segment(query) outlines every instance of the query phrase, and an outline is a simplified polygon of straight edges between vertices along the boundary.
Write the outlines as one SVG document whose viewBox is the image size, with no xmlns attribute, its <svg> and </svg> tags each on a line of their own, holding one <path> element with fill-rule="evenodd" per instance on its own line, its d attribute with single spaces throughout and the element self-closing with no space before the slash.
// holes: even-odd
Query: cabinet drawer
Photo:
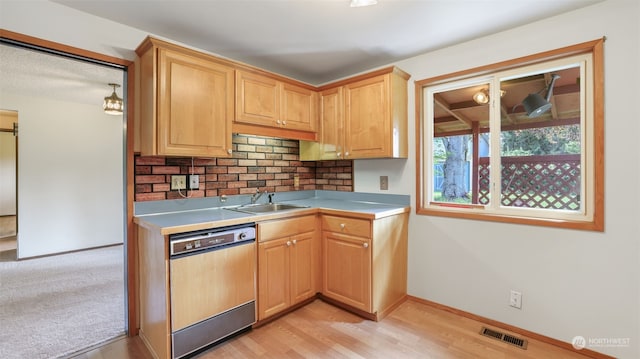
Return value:
<svg viewBox="0 0 640 359">
<path fill-rule="evenodd" d="M 351 235 L 369 238 L 373 237 L 372 236 L 371 221 L 364 219 L 358 219 L 324 215 L 322 218 L 322 230 Z"/>
<path fill-rule="evenodd" d="M 304 216 L 258 223 L 258 241 L 261 242 L 290 236 L 303 233 L 314 231 L 316 230 L 316 218 L 315 214 L 310 216 Z"/>
</svg>

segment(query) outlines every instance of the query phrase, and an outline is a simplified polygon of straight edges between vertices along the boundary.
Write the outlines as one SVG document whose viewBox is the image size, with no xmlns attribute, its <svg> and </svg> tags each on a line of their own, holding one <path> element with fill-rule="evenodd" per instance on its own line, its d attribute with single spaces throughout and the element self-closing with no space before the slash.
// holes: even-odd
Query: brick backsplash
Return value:
<svg viewBox="0 0 640 359">
<path fill-rule="evenodd" d="M 233 135 L 233 158 L 195 158 L 187 157 L 135 156 L 135 201 L 147 201 L 183 198 L 177 190 L 170 191 L 171 175 L 180 174 L 198 174 L 200 182 L 199 190 L 188 191 L 189 197 L 213 197 L 223 195 L 252 194 L 258 189 L 262 191 L 279 192 L 301 190 L 322 190 L 353 191 L 353 160 L 323 161 L 299 161 L 299 142 L 294 140 L 242 135 Z M 295 177 L 298 177 L 299 185 L 294 187 Z M 187 195 L 183 189 L 182 194 Z"/>
</svg>

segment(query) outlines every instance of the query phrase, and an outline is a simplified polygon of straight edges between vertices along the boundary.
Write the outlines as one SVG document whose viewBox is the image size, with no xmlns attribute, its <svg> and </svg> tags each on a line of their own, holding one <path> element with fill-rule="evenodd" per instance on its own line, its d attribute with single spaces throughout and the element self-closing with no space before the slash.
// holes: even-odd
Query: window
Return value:
<svg viewBox="0 0 640 359">
<path fill-rule="evenodd" d="M 417 128 L 419 138 L 418 159 L 419 164 L 417 214 L 423 214 L 602 231 L 604 226 L 603 215 L 603 96 L 602 39 L 505 62 L 416 82 L 418 111 Z"/>
</svg>

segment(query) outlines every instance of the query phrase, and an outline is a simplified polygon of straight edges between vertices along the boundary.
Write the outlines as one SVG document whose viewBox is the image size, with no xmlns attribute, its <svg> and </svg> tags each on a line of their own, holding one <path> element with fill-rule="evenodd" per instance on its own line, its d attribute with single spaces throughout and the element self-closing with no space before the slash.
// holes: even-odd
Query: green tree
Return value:
<svg viewBox="0 0 640 359">
<path fill-rule="evenodd" d="M 560 154 L 575 154 L 580 153 L 580 129 L 579 125 L 571 125 L 567 126 L 558 126 L 508 131 L 502 132 L 502 152 L 503 156 L 551 155 Z"/>
</svg>

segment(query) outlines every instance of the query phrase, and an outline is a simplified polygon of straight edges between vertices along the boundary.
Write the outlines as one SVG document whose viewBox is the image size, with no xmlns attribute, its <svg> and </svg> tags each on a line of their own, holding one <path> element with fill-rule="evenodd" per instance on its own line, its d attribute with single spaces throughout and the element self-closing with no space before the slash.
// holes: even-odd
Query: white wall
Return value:
<svg viewBox="0 0 640 359">
<path fill-rule="evenodd" d="M 99 103 L 95 106 L 31 97 L 19 96 L 8 93 L 0 93 L 0 107 L 18 111 L 20 126 L 18 149 L 19 156 L 18 165 L 18 257 L 22 258 L 121 243 L 124 237 L 123 132 L 122 116 L 105 115 Z"/>
<path fill-rule="evenodd" d="M 45 0 L 0 0 L 0 28 L 27 35 L 119 58 L 130 60 L 135 59 L 135 49 L 148 33 L 139 30 L 97 17 Z"/>
<path fill-rule="evenodd" d="M 638 139 L 640 119 L 635 105 L 640 97 L 638 86 L 640 79 L 640 9 L 637 1 L 611 0 L 603 3 L 498 34 L 419 56 L 397 63 L 399 67 L 411 74 L 409 109 L 415 106 L 413 81 L 592 40 L 606 36 L 605 48 L 605 232 L 601 233 L 414 215 L 410 219 L 409 294 L 569 342 L 578 335 L 588 338 L 630 338 L 630 346 L 618 348 L 596 346 L 589 349 L 623 358 L 640 358 L 640 288 L 640 149 Z M 411 150 L 409 160 L 381 160 L 355 161 L 355 191 L 378 192 L 378 175 L 389 175 L 389 193 L 404 193 L 410 189 L 415 207 L 415 156 Z M 508 307 L 508 296 L 511 289 L 523 292 L 523 308 L 519 310 Z M 415 148 L 415 112 L 410 110 L 410 148 Z"/>
<path fill-rule="evenodd" d="M 637 0 L 610 0 L 603 3 L 520 28 L 402 61 L 398 65 L 412 75 L 409 88 L 409 109 L 414 108 L 413 81 L 608 36 L 605 44 L 606 110 L 606 231 L 598 233 L 413 215 L 410 220 L 409 290 L 411 294 L 568 342 L 577 334 L 588 338 L 630 338 L 630 346 L 619 348 L 598 347 L 590 349 L 624 358 L 640 358 L 639 312 L 640 252 L 638 241 L 640 237 L 640 196 L 638 190 L 640 182 L 640 151 L 638 147 L 639 120 L 634 105 L 639 97 L 639 12 Z M 114 56 L 129 58 L 146 33 L 71 10 L 52 2 L 1 2 L 0 27 L 10 30 Z M 355 187 L 357 191 L 378 192 L 378 175 L 389 175 L 390 189 L 384 193 L 410 193 L 415 197 L 415 157 L 410 150 L 409 160 L 385 160 L 355 161 Z M 507 307 L 509 289 L 517 289 L 523 293 L 523 310 L 517 310 Z M 414 148 L 414 117 L 410 109 L 410 148 Z"/>
<path fill-rule="evenodd" d="M 19 223 L 18 256 L 22 258 L 118 243 L 122 243 L 124 237 L 123 130 L 122 117 L 105 116 L 100 107 L 79 107 L 75 115 L 63 114 L 70 104 L 52 101 L 47 104 L 59 110 L 52 111 L 41 103 L 0 93 L 0 108 L 19 110 L 20 117 L 18 219 Z M 0 0 L 0 28 L 19 33 L 115 57 L 131 60 L 135 58 L 135 49 L 147 34 L 135 29 L 77 11 L 49 1 L 12 1 Z"/>
</svg>

